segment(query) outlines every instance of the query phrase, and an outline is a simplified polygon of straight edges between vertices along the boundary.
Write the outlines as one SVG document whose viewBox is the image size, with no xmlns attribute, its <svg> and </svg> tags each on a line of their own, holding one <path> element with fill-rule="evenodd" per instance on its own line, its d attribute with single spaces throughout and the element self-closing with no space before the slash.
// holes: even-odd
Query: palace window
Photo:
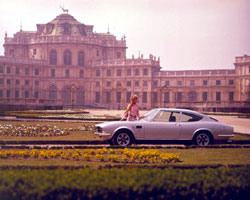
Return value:
<svg viewBox="0 0 250 200">
<path fill-rule="evenodd" d="M 3 71 L 3 66 L 0 66 L 0 73 L 3 73 L 4 69 Z"/>
<path fill-rule="evenodd" d="M 126 102 L 129 103 L 130 101 L 131 96 L 131 92 L 127 92 L 126 95 Z"/>
<path fill-rule="evenodd" d="M 84 62 L 85 58 L 84 54 L 81 50 L 79 53 L 78 51 L 78 65 L 80 66 L 84 66 Z"/>
<path fill-rule="evenodd" d="M 20 84 L 20 81 L 18 80 L 16 80 L 15 84 L 18 85 Z"/>
<path fill-rule="evenodd" d="M 131 76 L 131 69 L 127 69 L 127 76 Z"/>
<path fill-rule="evenodd" d="M 221 85 L 221 80 L 216 80 L 216 85 Z"/>
<path fill-rule="evenodd" d="M 221 92 L 216 92 L 216 101 L 221 101 Z"/>
<path fill-rule="evenodd" d="M 99 50 L 96 51 L 96 55 L 98 58 L 99 54 Z"/>
<path fill-rule="evenodd" d="M 121 103 L 121 92 L 117 92 L 117 102 L 120 103 Z"/>
<path fill-rule="evenodd" d="M 208 99 L 208 93 L 207 92 L 203 92 L 202 95 L 202 99 L 203 101 L 207 101 Z"/>
<path fill-rule="evenodd" d="M 38 99 L 39 95 L 38 91 L 35 91 L 34 94 L 34 98 Z"/>
<path fill-rule="evenodd" d="M 49 99 L 52 100 L 56 100 L 57 98 L 57 90 L 56 86 L 52 85 L 51 87 L 50 85 L 49 92 Z"/>
<path fill-rule="evenodd" d="M 84 86 L 83 88 L 82 86 L 78 88 L 77 91 L 77 104 L 80 105 L 84 105 L 85 103 L 85 95 Z"/>
<path fill-rule="evenodd" d="M 116 58 L 119 58 L 117 59 L 121 58 L 121 52 L 116 52 Z"/>
<path fill-rule="evenodd" d="M 111 103 L 111 97 L 110 92 L 106 92 L 106 103 L 109 103 L 107 104 Z"/>
<path fill-rule="evenodd" d="M 70 77 L 70 71 L 71 70 L 67 69 L 65 71 L 65 77 L 68 78 Z"/>
<path fill-rule="evenodd" d="M 106 76 L 111 76 L 111 70 L 109 69 L 107 69 L 106 74 Z"/>
<path fill-rule="evenodd" d="M 16 67 L 16 74 L 20 74 L 20 70 L 19 67 Z"/>
<path fill-rule="evenodd" d="M 143 103 L 147 103 L 147 92 L 143 92 L 142 95 L 143 97 L 142 101 Z"/>
<path fill-rule="evenodd" d="M 135 76 L 139 76 L 140 72 L 139 74 L 139 69 L 137 69 L 139 68 L 135 69 Z"/>
<path fill-rule="evenodd" d="M 234 85 L 234 80 L 229 80 L 229 85 Z"/>
<path fill-rule="evenodd" d="M 165 86 L 169 86 L 170 85 L 169 81 L 165 81 Z"/>
<path fill-rule="evenodd" d="M 28 86 L 29 84 L 29 80 L 25 80 L 25 85 Z"/>
<path fill-rule="evenodd" d="M 71 102 L 71 90 L 70 86 L 65 86 L 62 91 L 62 95 L 63 103 L 66 104 L 70 104 Z"/>
<path fill-rule="evenodd" d="M 7 85 L 11 85 L 11 80 L 9 79 L 6 80 L 7 84 Z"/>
<path fill-rule="evenodd" d="M 188 95 L 189 101 L 197 101 L 197 92 L 193 91 L 189 92 Z"/>
<path fill-rule="evenodd" d="M 0 90 L 0 98 L 4 97 L 3 96 L 3 90 Z"/>
<path fill-rule="evenodd" d="M 143 86 L 146 87 L 148 86 L 148 81 L 143 81 Z"/>
<path fill-rule="evenodd" d="M 0 85 L 3 85 L 4 83 L 4 79 L 0 79 Z"/>
<path fill-rule="evenodd" d="M 55 69 L 51 69 L 51 77 L 55 77 Z"/>
<path fill-rule="evenodd" d="M 39 85 L 39 81 L 37 80 L 35 80 L 35 86 L 38 87 Z"/>
<path fill-rule="evenodd" d="M 82 78 L 84 77 L 84 71 L 82 70 L 80 70 L 79 77 Z"/>
<path fill-rule="evenodd" d="M 96 82 L 96 87 L 100 87 L 100 82 Z"/>
<path fill-rule="evenodd" d="M 154 81 L 153 84 L 153 86 L 157 86 L 158 85 L 158 81 Z"/>
<path fill-rule="evenodd" d="M 190 85 L 193 86 L 195 85 L 195 80 L 190 80 Z"/>
<path fill-rule="evenodd" d="M 177 85 L 180 86 L 182 85 L 182 81 L 177 81 Z"/>
<path fill-rule="evenodd" d="M 208 81 L 207 80 L 203 80 L 203 86 L 207 86 L 208 85 Z"/>
<path fill-rule="evenodd" d="M 182 101 L 182 92 L 177 92 L 177 100 L 178 102 Z"/>
<path fill-rule="evenodd" d="M 146 68 L 144 69 L 143 70 L 143 75 L 148 75 L 148 69 Z"/>
<path fill-rule="evenodd" d="M 169 103 L 170 101 L 170 96 L 169 92 L 165 92 L 164 95 L 164 101 L 165 103 Z"/>
<path fill-rule="evenodd" d="M 122 85 L 120 81 L 117 82 L 117 87 L 121 87 Z"/>
<path fill-rule="evenodd" d="M 139 81 L 135 81 L 135 87 L 139 87 Z"/>
<path fill-rule="evenodd" d="M 18 99 L 19 97 L 19 91 L 15 91 L 15 99 Z"/>
<path fill-rule="evenodd" d="M 96 92 L 95 94 L 96 94 L 95 102 L 98 103 L 100 103 L 100 92 Z"/>
<path fill-rule="evenodd" d="M 29 91 L 25 91 L 25 98 L 29 98 Z"/>
<path fill-rule="evenodd" d="M 57 52 L 55 50 L 51 50 L 50 53 L 50 65 L 57 65 Z"/>
<path fill-rule="evenodd" d="M 11 91 L 10 90 L 6 90 L 6 98 L 10 98 L 11 96 Z"/>
<path fill-rule="evenodd" d="M 157 103 L 157 92 L 153 92 L 153 103 Z"/>
<path fill-rule="evenodd" d="M 126 84 L 129 88 L 131 85 L 131 81 L 127 81 L 127 84 Z"/>
<path fill-rule="evenodd" d="M 106 81 L 106 86 L 109 87 L 111 86 L 111 82 L 109 80 L 107 83 Z"/>
<path fill-rule="evenodd" d="M 229 92 L 229 101 L 234 101 L 234 92 Z"/>
<path fill-rule="evenodd" d="M 35 75 L 39 75 L 39 69 L 35 69 Z"/>
<path fill-rule="evenodd" d="M 117 76 L 121 76 L 121 69 L 117 69 Z"/>
<path fill-rule="evenodd" d="M 99 77 L 100 75 L 100 70 L 96 70 L 96 76 Z"/>
<path fill-rule="evenodd" d="M 29 68 L 25 68 L 25 75 L 29 75 Z"/>
<path fill-rule="evenodd" d="M 64 61 L 64 65 L 71 65 L 72 63 L 72 54 L 70 50 L 65 50 L 63 55 Z"/>
<path fill-rule="evenodd" d="M 11 72 L 11 67 L 7 67 L 7 73 L 10 74 Z"/>
</svg>

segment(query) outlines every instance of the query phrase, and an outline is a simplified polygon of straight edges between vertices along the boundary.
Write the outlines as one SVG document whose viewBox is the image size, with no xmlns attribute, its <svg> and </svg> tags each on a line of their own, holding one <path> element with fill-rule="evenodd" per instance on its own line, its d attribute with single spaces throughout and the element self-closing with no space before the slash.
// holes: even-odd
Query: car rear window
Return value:
<svg viewBox="0 0 250 200">
<path fill-rule="evenodd" d="M 183 111 L 182 116 L 182 120 L 180 121 L 185 122 L 194 122 L 199 121 L 204 117 L 202 116 L 197 115 L 190 113 L 184 113 Z"/>
</svg>

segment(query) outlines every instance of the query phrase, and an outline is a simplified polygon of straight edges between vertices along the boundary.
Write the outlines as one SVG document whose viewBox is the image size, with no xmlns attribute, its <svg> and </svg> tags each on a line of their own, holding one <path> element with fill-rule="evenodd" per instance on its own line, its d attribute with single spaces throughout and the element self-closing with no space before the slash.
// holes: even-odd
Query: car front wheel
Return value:
<svg viewBox="0 0 250 200">
<path fill-rule="evenodd" d="M 202 132 L 200 133 L 199 133 L 195 136 L 194 141 L 194 143 L 200 146 L 206 146 L 211 143 L 211 139 L 209 135 L 206 133 Z"/>
<path fill-rule="evenodd" d="M 116 134 L 115 135 L 112 140 L 113 144 L 115 145 L 124 146 L 122 147 L 128 146 L 132 144 L 132 137 L 130 133 L 123 131 L 121 132 L 120 132 Z"/>
</svg>

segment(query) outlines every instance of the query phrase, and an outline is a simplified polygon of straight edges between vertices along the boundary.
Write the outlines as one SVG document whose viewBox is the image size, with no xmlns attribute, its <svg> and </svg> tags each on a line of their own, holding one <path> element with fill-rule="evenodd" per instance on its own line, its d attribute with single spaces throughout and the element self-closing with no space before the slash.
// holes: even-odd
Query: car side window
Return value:
<svg viewBox="0 0 250 200">
<path fill-rule="evenodd" d="M 160 111 L 155 117 L 153 121 L 158 122 L 169 122 L 169 119 L 171 115 L 171 112 L 165 111 Z"/>
<path fill-rule="evenodd" d="M 178 112 L 172 112 L 170 118 L 169 117 L 169 122 L 179 122 L 180 117 L 180 113 Z"/>
<path fill-rule="evenodd" d="M 158 122 L 178 122 L 180 117 L 180 113 L 176 112 L 164 111 L 160 111 L 155 117 L 153 121 Z"/>
<path fill-rule="evenodd" d="M 183 111 L 182 116 L 182 120 L 180 121 L 185 122 L 193 122 L 200 121 L 203 117 L 193 114 L 189 113 L 184 113 Z"/>
</svg>

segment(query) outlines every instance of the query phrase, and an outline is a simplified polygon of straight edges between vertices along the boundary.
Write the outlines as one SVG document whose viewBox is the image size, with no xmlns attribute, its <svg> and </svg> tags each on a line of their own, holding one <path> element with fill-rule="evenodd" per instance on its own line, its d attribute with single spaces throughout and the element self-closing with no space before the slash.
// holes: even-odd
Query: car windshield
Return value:
<svg viewBox="0 0 250 200">
<path fill-rule="evenodd" d="M 158 110 L 154 109 L 152 110 L 151 110 L 143 115 L 141 118 L 142 121 L 149 121 L 150 119 Z"/>
</svg>

